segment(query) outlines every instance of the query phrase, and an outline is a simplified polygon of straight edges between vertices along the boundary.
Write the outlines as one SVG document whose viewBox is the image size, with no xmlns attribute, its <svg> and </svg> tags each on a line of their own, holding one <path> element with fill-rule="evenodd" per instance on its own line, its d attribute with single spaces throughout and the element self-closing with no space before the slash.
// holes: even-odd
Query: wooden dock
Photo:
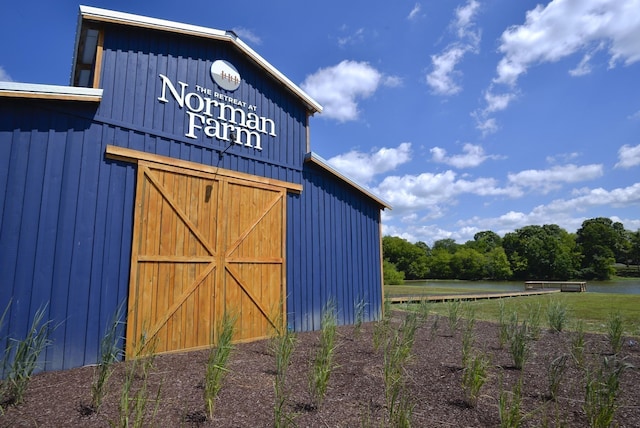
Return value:
<svg viewBox="0 0 640 428">
<path fill-rule="evenodd" d="M 525 290 L 542 289 L 558 289 L 563 292 L 586 292 L 586 282 L 557 281 L 525 281 Z"/>
<path fill-rule="evenodd" d="M 424 301 L 433 302 L 443 302 L 459 300 L 463 301 L 489 299 L 542 295 L 556 293 L 562 291 L 558 288 L 553 289 L 543 289 L 508 292 L 501 292 L 493 293 L 489 292 L 481 293 L 471 293 L 443 295 L 398 296 L 390 297 L 389 299 L 393 304 L 404 303 L 419 303 Z"/>
</svg>

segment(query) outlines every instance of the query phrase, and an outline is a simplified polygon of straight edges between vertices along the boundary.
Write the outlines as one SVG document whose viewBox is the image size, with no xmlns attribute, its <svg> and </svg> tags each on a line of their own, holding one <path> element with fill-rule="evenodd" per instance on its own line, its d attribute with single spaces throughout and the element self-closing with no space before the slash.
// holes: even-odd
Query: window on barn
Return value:
<svg viewBox="0 0 640 428">
<path fill-rule="evenodd" d="M 103 31 L 93 28 L 83 28 L 80 36 L 74 76 L 73 85 L 79 87 L 88 87 L 99 88 L 100 63 L 102 55 Z"/>
</svg>

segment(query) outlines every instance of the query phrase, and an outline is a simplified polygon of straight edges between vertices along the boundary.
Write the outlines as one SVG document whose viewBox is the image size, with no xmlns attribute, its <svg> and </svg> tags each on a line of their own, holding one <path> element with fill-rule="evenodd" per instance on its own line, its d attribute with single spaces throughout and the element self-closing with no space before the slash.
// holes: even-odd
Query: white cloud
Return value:
<svg viewBox="0 0 640 428">
<path fill-rule="evenodd" d="M 530 67 L 544 63 L 557 61 L 577 53 L 582 53 L 582 58 L 575 68 L 568 71 L 571 76 L 581 76 L 592 72 L 591 60 L 598 52 L 606 50 L 610 58 L 608 67 L 612 68 L 622 61 L 626 66 L 640 60 L 640 0 L 552 0 L 546 5 L 537 5 L 534 9 L 527 11 L 524 24 L 511 26 L 502 33 L 498 49 L 503 55 L 496 68 L 496 76 L 485 94 L 486 107 L 475 114 L 478 128 L 485 135 L 496 131 L 497 127 L 488 114 L 498 111 L 505 110 L 517 96 L 516 84 L 520 76 L 526 73 Z M 509 86 L 510 91 L 500 94 L 494 92 L 495 83 Z"/>
<path fill-rule="evenodd" d="M 563 162 L 565 163 L 577 158 L 580 157 L 580 153 L 576 152 L 571 152 L 573 153 L 564 153 L 553 155 L 549 155 L 546 157 L 546 161 L 551 164 Z"/>
<path fill-rule="evenodd" d="M 383 80 L 383 85 L 387 87 L 399 87 L 403 85 L 403 81 L 401 77 L 397 76 L 385 76 Z"/>
<path fill-rule="evenodd" d="M 368 153 L 364 153 L 353 150 L 349 152 L 330 158 L 327 162 L 339 170 L 343 171 L 351 177 L 360 182 L 365 184 L 371 181 L 375 175 L 384 173 L 393 170 L 398 166 L 411 160 L 411 143 L 402 143 L 396 148 L 382 148 L 375 152 Z"/>
<path fill-rule="evenodd" d="M 502 236 L 519 228 L 530 225 L 556 224 L 570 232 L 575 232 L 587 218 L 583 214 L 588 208 L 603 207 L 626 207 L 640 205 L 640 182 L 625 188 L 618 188 L 608 191 L 602 188 L 592 189 L 583 189 L 580 194 L 574 198 L 554 200 L 548 204 L 534 207 L 530 212 L 510 211 L 494 218 L 480 218 L 475 216 L 457 223 L 461 230 L 467 227 L 475 227 L 481 230 L 492 230 Z M 624 220 L 616 220 L 624 224 L 626 229 L 635 231 L 640 223 L 639 219 L 626 219 Z"/>
<path fill-rule="evenodd" d="M 13 80 L 6 70 L 1 66 L 0 67 L 0 81 L 3 81 L 12 82 Z"/>
<path fill-rule="evenodd" d="M 255 45 L 261 45 L 262 41 L 260 37 L 256 35 L 253 31 L 243 27 L 236 27 L 231 30 L 243 41 L 247 41 Z"/>
<path fill-rule="evenodd" d="M 592 69 L 590 62 L 594 55 L 600 50 L 604 48 L 604 43 L 600 43 L 597 48 L 589 52 L 585 53 L 582 59 L 578 65 L 573 69 L 568 72 L 572 76 L 580 76 L 585 75 L 591 73 Z"/>
<path fill-rule="evenodd" d="M 482 113 L 474 112 L 470 115 L 475 118 L 476 122 L 476 129 L 481 130 L 483 137 L 493 133 L 497 132 L 498 128 L 499 128 L 497 122 L 495 118 L 488 118 L 481 114 Z"/>
<path fill-rule="evenodd" d="M 562 184 L 569 183 L 575 183 L 594 179 L 603 176 L 603 166 L 599 164 L 594 164 L 582 166 L 577 166 L 573 164 L 568 164 L 564 165 L 558 165 L 546 170 L 526 170 L 513 174 L 508 174 L 508 179 L 514 186 L 529 188 L 541 191 L 546 193 L 552 190 L 560 188 Z"/>
<path fill-rule="evenodd" d="M 467 51 L 459 46 L 453 46 L 439 55 L 432 55 L 431 58 L 433 66 L 433 71 L 427 75 L 426 79 L 428 84 L 432 89 L 434 93 L 441 95 L 453 95 L 457 93 L 462 89 L 454 80 L 454 76 L 461 73 L 454 70 L 457 64 L 461 61 Z"/>
<path fill-rule="evenodd" d="M 628 65 L 640 60 L 640 0 L 582 0 L 578 1 L 562 0 L 553 0 L 545 6 L 539 5 L 527 12 L 525 24 L 510 27 L 502 33 L 499 49 L 504 55 L 498 64 L 496 82 L 513 86 L 521 75 L 525 73 L 530 66 L 546 62 L 554 62 L 580 51 L 587 50 L 595 44 L 606 43 L 610 57 L 609 65 L 614 68 L 618 61 Z M 584 70 L 587 64 L 588 58 L 580 68 Z"/>
<path fill-rule="evenodd" d="M 413 8 L 410 12 L 407 18 L 408 20 L 412 20 L 416 19 L 419 15 L 421 11 L 421 7 L 420 3 L 416 3 Z"/>
<path fill-rule="evenodd" d="M 508 106 L 516 97 L 515 93 L 510 93 L 496 94 L 491 92 L 491 90 L 487 90 L 484 97 L 487 104 L 484 114 L 490 113 L 503 110 L 507 108 Z"/>
<path fill-rule="evenodd" d="M 469 0 L 464 6 L 460 6 L 455 10 L 456 17 L 455 26 L 457 30 L 458 37 L 461 38 L 468 37 L 477 38 L 478 34 L 471 31 L 474 24 L 473 20 L 478 12 L 480 4 L 477 0 Z"/>
<path fill-rule="evenodd" d="M 488 159 L 497 159 L 498 156 L 485 154 L 483 146 L 467 143 L 462 147 L 463 154 L 447 156 L 447 153 L 445 149 L 439 147 L 435 147 L 430 150 L 432 154 L 432 160 L 436 162 L 447 164 L 457 168 L 466 168 L 478 166 Z"/>
<path fill-rule="evenodd" d="M 618 151 L 618 157 L 619 161 L 615 165 L 616 168 L 629 168 L 640 165 L 640 144 L 636 146 L 623 145 Z"/>
<path fill-rule="evenodd" d="M 364 28 L 358 28 L 354 33 L 338 38 L 338 44 L 341 48 L 347 45 L 353 45 L 361 43 L 364 41 L 365 32 Z"/>
<path fill-rule="evenodd" d="M 582 189 L 578 195 L 574 198 L 565 200 L 555 200 L 545 206 L 538 207 L 533 211 L 540 210 L 551 213 L 556 213 L 570 211 L 581 211 L 591 207 L 603 206 L 624 207 L 640 204 L 640 183 L 636 183 L 632 185 L 624 188 L 617 188 L 609 191 L 601 188 L 591 189 Z"/>
<path fill-rule="evenodd" d="M 418 175 L 388 176 L 373 190 L 394 207 L 394 213 L 406 214 L 408 212 L 425 210 L 430 218 L 435 218 L 436 213 L 440 216 L 444 215 L 448 207 L 457 203 L 457 197 L 463 194 L 483 196 L 502 196 L 517 197 L 522 195 L 521 190 L 514 186 L 503 188 L 499 187 L 496 180 L 492 178 L 478 178 L 473 180 L 459 179 L 454 171 L 449 170 L 438 174 L 424 173 Z"/>
<path fill-rule="evenodd" d="M 383 78 L 383 74 L 367 63 L 345 60 L 334 66 L 321 69 L 306 78 L 300 87 L 324 106 L 322 117 L 332 118 L 342 122 L 356 120 L 359 114 L 358 107 L 358 101 L 372 95 L 378 88 Z"/>
<path fill-rule="evenodd" d="M 480 130 L 484 136 L 494 133 L 498 130 L 498 125 L 495 118 L 490 117 L 490 114 L 499 111 L 505 110 L 517 97 L 516 91 L 508 92 L 499 94 L 494 92 L 494 85 L 491 85 L 489 89 L 485 91 L 484 98 L 486 106 L 471 113 L 472 117 L 476 120 L 476 129 Z"/>
<path fill-rule="evenodd" d="M 436 95 L 453 95 L 461 91 L 462 88 L 455 81 L 453 78 L 462 74 L 455 68 L 463 59 L 466 54 L 470 52 L 477 53 L 481 35 L 480 31 L 475 30 L 475 25 L 473 20 L 477 14 L 480 4 L 475 0 L 470 0 L 463 6 L 456 8 L 455 13 L 455 18 L 451 24 L 454 28 L 458 38 L 458 41 L 452 43 L 439 54 L 431 55 L 432 67 L 432 71 L 426 76 L 426 81 Z"/>
</svg>

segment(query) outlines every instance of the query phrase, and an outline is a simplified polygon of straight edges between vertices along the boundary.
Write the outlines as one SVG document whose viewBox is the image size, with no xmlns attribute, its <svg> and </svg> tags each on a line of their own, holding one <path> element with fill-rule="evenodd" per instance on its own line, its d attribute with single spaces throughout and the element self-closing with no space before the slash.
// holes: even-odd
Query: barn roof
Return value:
<svg viewBox="0 0 640 428">
<path fill-rule="evenodd" d="M 75 76 L 76 70 L 82 60 L 81 49 L 87 41 L 87 33 L 82 31 L 93 22 L 111 23 L 175 33 L 216 40 L 225 41 L 232 44 L 248 57 L 254 61 L 277 81 L 289 90 L 302 101 L 311 113 L 320 113 L 323 107 L 245 43 L 232 31 L 226 31 L 188 24 L 153 18 L 81 5 L 79 19 L 74 56 L 72 78 Z"/>
<path fill-rule="evenodd" d="M 365 187 L 357 183 L 354 179 L 350 178 L 341 172 L 329 165 L 328 162 L 314 152 L 309 152 L 305 157 L 305 161 L 315 164 L 321 168 L 347 184 L 374 201 L 383 209 L 392 209 L 391 205 L 386 201 L 377 196 Z"/>
<path fill-rule="evenodd" d="M 31 98 L 65 100 L 99 102 L 102 97 L 103 90 L 101 89 L 52 85 L 10 82 L 6 82 L 2 81 L 0 84 L 0 96 L 5 97 Z"/>
</svg>

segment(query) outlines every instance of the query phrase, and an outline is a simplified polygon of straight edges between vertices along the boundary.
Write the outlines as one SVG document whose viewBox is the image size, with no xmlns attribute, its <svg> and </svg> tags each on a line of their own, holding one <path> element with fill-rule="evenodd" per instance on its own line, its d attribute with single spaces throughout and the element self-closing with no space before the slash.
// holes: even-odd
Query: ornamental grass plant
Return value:
<svg viewBox="0 0 640 428">
<path fill-rule="evenodd" d="M 293 419 L 293 415 L 286 411 L 286 405 L 289 395 L 289 391 L 286 385 L 287 373 L 296 344 L 297 339 L 295 333 L 285 327 L 282 327 L 283 323 L 281 321 L 276 324 L 281 328 L 276 328 L 269 342 L 270 350 L 274 356 L 275 360 L 275 367 L 274 390 L 275 399 L 274 406 L 274 419 L 273 423 L 275 428 L 282 428 L 290 426 L 295 426 Z"/>
<path fill-rule="evenodd" d="M 237 318 L 225 312 L 222 318 L 216 328 L 217 333 L 214 344 L 210 349 L 207 361 L 204 386 L 204 398 L 210 419 L 213 419 L 215 401 L 223 385 L 224 380 L 228 372 L 228 364 L 233 348 L 233 339 L 236 321 Z"/>
<path fill-rule="evenodd" d="M 613 354 L 617 354 L 621 351 L 623 344 L 624 340 L 623 336 L 624 332 L 624 321 L 622 316 L 619 311 L 613 311 L 609 316 L 607 322 L 607 337 L 611 347 Z"/>
<path fill-rule="evenodd" d="M 51 320 L 45 321 L 48 305 L 45 305 L 36 310 L 30 327 L 24 339 L 17 339 L 11 338 L 5 339 L 8 346 L 5 348 L 4 363 L 3 367 L 4 377 L 0 386 L 0 407 L 15 404 L 19 404 L 23 401 L 25 392 L 31 378 L 39 363 L 40 354 L 52 343 L 49 337 L 52 330 L 56 329 Z M 2 320 L 8 310 L 5 309 Z"/>
<path fill-rule="evenodd" d="M 335 367 L 334 357 L 336 349 L 337 313 L 335 301 L 329 300 L 322 311 L 320 341 L 319 347 L 316 352 L 309 375 L 309 390 L 313 407 L 316 408 L 320 406 L 325 397 L 331 373 Z"/>
<path fill-rule="evenodd" d="M 566 302 L 558 300 L 551 300 L 547 308 L 547 318 L 550 329 L 555 332 L 562 332 L 565 328 L 567 324 L 568 320 L 568 308 Z"/>
<path fill-rule="evenodd" d="M 113 373 L 115 364 L 122 357 L 122 350 L 119 346 L 120 337 L 118 333 L 119 326 L 123 324 L 122 320 L 124 308 L 124 304 L 121 304 L 116 311 L 101 340 L 100 347 L 100 358 L 99 362 L 95 368 L 91 389 L 91 403 L 89 407 L 90 412 L 98 412 L 101 406 L 106 393 L 107 382 Z"/>
</svg>

